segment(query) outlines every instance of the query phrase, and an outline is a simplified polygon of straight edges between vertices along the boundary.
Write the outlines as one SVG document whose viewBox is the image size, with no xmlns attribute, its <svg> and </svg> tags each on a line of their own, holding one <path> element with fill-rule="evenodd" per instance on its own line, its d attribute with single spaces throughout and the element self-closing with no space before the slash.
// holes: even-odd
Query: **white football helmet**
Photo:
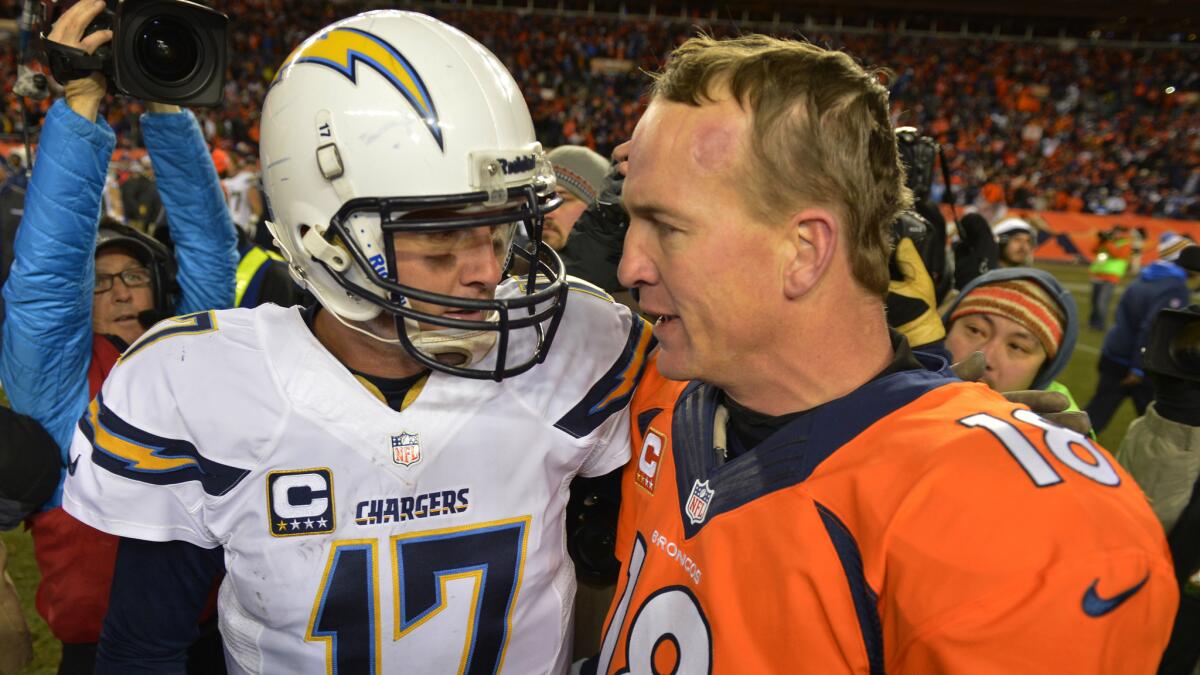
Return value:
<svg viewBox="0 0 1200 675">
<path fill-rule="evenodd" d="M 462 376 L 497 379 L 523 372 L 545 358 L 566 301 L 567 287 L 562 259 L 540 240 L 544 215 L 559 204 L 553 170 L 535 136 L 530 115 L 518 86 L 499 60 L 470 36 L 431 17 L 411 12 L 384 10 L 364 13 L 324 28 L 298 46 L 280 68 L 265 98 L 261 123 L 261 165 L 272 218 L 267 224 L 290 265 L 293 276 L 343 322 L 366 322 L 386 312 L 394 317 L 400 343 L 412 357 L 430 367 Z M 515 257 L 524 259 L 529 269 L 522 295 L 485 300 L 457 298 L 399 284 L 395 270 L 394 233 L 467 228 L 522 223 L 532 242 L 528 248 L 511 245 L 506 269 Z M 507 357 L 509 332 L 523 328 L 537 331 L 537 347 L 521 359 Z M 486 320 L 473 321 L 414 310 L 409 298 L 459 311 L 485 311 Z M 495 368 L 470 368 L 499 342 Z M 418 321 L 445 328 L 421 331 Z"/>
</svg>

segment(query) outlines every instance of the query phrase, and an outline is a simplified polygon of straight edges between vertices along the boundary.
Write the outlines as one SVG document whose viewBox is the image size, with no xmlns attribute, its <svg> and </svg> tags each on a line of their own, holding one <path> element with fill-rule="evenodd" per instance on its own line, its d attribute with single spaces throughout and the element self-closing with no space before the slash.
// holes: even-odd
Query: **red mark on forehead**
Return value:
<svg viewBox="0 0 1200 675">
<path fill-rule="evenodd" d="M 717 120 L 698 124 L 692 136 L 691 155 L 694 162 L 704 171 L 722 171 L 731 166 L 737 159 L 740 145 L 739 129 L 728 121 Z"/>
</svg>

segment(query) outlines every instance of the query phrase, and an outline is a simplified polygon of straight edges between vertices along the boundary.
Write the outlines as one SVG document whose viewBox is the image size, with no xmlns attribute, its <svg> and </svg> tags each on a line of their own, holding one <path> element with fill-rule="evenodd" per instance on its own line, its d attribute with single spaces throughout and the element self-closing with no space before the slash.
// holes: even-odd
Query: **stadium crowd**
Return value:
<svg viewBox="0 0 1200 675">
<path fill-rule="evenodd" d="M 917 38 L 900 35 L 808 35 L 814 42 L 850 52 L 867 64 L 888 66 L 897 74 L 891 90 L 895 123 L 923 129 L 945 143 L 959 203 L 1106 214 L 1125 213 L 1184 219 L 1200 219 L 1200 105 L 1194 98 L 1200 90 L 1200 50 L 1118 49 L 1081 45 L 1063 51 L 1050 44 L 980 39 Z M 549 145 L 585 144 L 605 155 L 631 132 L 641 110 L 648 77 L 666 53 L 695 32 L 694 25 L 668 20 L 586 18 L 512 12 L 453 10 L 438 15 L 475 36 L 501 58 L 523 88 L 540 137 Z M 224 107 L 202 116 L 206 135 L 229 145 L 258 145 L 258 109 L 276 66 L 300 40 L 339 12 L 353 11 L 354 3 L 331 4 L 288 0 L 238 1 L 221 4 L 238 25 L 253 26 L 254 30 L 234 32 Z M 137 127 L 139 104 L 108 105 L 108 119 L 125 147 L 141 147 Z M 20 129 L 20 100 L 9 97 L 1 124 L 4 134 Z M 738 34 L 738 26 L 718 22 L 705 28 L 718 37 Z M 15 73 L 13 48 L 0 52 L 5 74 Z"/>
<path fill-rule="evenodd" d="M 1200 89 L 1194 51 L 1052 51 L 1042 45 L 844 35 L 816 39 L 894 71 L 888 89 L 847 55 L 718 26 L 700 39 L 685 24 L 454 10 L 439 17 L 491 47 L 514 77 L 435 84 L 443 122 L 500 136 L 447 149 L 426 116 L 382 144 L 356 124 L 397 86 L 382 78 L 329 78 L 328 61 L 286 71 L 263 106 L 276 67 L 311 32 L 354 12 L 346 3 L 228 2 L 235 29 L 224 106 L 214 112 L 107 97 L 101 76 L 76 79 L 28 120 L 10 98 L 4 131 L 35 123 L 42 134 L 32 180 L 13 165 L 2 190 L 24 198 L 4 292 L 0 374 L 13 405 L 0 410 L 0 530 L 28 523 L 42 576 L 36 606 L 63 647 L 60 672 L 208 672 L 377 666 L 423 638 L 416 668 L 460 662 L 462 640 L 418 637 L 378 645 L 380 617 L 361 619 L 355 560 L 377 566 L 375 540 L 286 539 L 388 525 L 398 613 L 420 582 L 482 568 L 478 595 L 505 575 L 471 523 L 413 539 L 426 517 L 484 510 L 539 514 L 485 523 L 488 537 L 517 536 L 521 612 L 480 602 L 467 656 L 517 670 L 568 670 L 571 554 L 580 577 L 618 584 L 607 632 L 600 623 L 612 595 L 581 593 L 575 672 L 626 672 L 638 658 L 675 660 L 678 672 L 743 672 L 835 672 L 972 672 L 981 662 L 1012 672 L 1035 666 L 1132 673 L 1192 671 L 1200 656 L 1185 620 L 1200 622 L 1200 493 L 1191 493 L 1200 469 L 1200 378 L 1145 351 L 1163 309 L 1185 308 L 1196 280 L 1194 240 L 1171 232 L 1152 243 L 1156 261 L 1139 271 L 1128 227 L 1106 233 L 1093 265 L 1095 297 L 1131 280 L 1107 338 L 1090 413 L 1102 428 L 1123 396 L 1134 397 L 1140 417 L 1113 461 L 1060 378 L 1085 327 L 1070 290 L 1031 264 L 1040 231 L 1019 217 L 983 224 L 984 239 L 946 251 L 946 237 L 896 233 L 913 201 L 893 127 L 915 125 L 944 144 L 960 201 L 974 205 L 1200 218 L 1200 112 L 1170 95 Z M 345 486 L 389 490 L 422 456 L 469 489 L 431 493 L 443 506 L 388 517 L 384 499 L 363 501 L 348 523 Z M 428 76 L 437 67 L 501 68 L 457 29 L 393 14 L 371 25 L 370 41 L 431 30 L 444 44 L 412 58 Z M 27 660 L 28 640 L 6 584 L 1 545 L 0 669 Z M 51 35 L 88 51 L 109 38 L 81 33 L 99 2 L 76 6 Z M 816 606 L 827 629 L 781 639 L 773 628 Z M 522 355 L 523 301 L 554 327 Z M 460 169 L 482 158 L 505 166 L 489 192 L 474 182 Z M 332 155 L 294 122 L 324 117 L 337 131 Z M 601 491 L 620 481 L 620 519 L 565 502 L 571 478 L 572 504 L 610 507 Z M 630 288 L 653 325 L 606 295 Z M 980 262 L 948 287 L 949 256 Z M 358 436 L 390 439 L 389 453 L 377 459 Z M 765 514 L 793 514 L 794 525 L 762 531 Z M 391 166 L 404 143 L 425 162 Z M 315 601 L 282 599 L 317 580 Z M 377 198 L 405 198 L 400 218 Z M 268 233 L 262 192 L 275 199 Z M 334 509 L 333 470 L 344 481 Z M 792 124 L 795 105 L 813 116 Z"/>
</svg>

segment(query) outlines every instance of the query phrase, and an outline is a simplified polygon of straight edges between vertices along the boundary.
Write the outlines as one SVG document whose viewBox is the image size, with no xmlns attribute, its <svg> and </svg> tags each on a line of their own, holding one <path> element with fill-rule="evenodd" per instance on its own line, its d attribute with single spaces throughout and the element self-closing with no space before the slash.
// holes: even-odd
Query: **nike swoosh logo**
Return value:
<svg viewBox="0 0 1200 675">
<path fill-rule="evenodd" d="M 68 472 L 70 475 L 74 475 L 80 458 L 78 455 L 69 461 L 68 466 Z"/>
<path fill-rule="evenodd" d="M 1110 598 L 1102 598 L 1097 594 L 1096 589 L 1099 579 L 1095 579 L 1084 595 L 1082 601 L 1082 610 L 1089 616 L 1097 618 L 1113 611 L 1141 589 L 1149 579 L 1148 572 L 1145 578 L 1132 587 Z"/>
</svg>

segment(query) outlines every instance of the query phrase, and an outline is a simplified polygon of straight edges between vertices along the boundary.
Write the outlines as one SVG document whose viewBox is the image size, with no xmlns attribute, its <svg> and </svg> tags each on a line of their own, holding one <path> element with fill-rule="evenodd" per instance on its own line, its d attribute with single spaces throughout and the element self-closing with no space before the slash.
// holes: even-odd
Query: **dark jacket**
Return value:
<svg viewBox="0 0 1200 675">
<path fill-rule="evenodd" d="M 1142 374 L 1142 349 L 1146 344 L 1151 327 L 1160 310 L 1167 308 L 1178 309 L 1187 306 L 1189 298 L 1186 271 L 1175 263 L 1159 260 L 1143 269 L 1136 280 L 1127 287 L 1118 305 L 1114 324 L 1106 336 L 1102 348 L 1102 356 L 1121 365 L 1128 367 L 1138 375 Z"/>
</svg>

